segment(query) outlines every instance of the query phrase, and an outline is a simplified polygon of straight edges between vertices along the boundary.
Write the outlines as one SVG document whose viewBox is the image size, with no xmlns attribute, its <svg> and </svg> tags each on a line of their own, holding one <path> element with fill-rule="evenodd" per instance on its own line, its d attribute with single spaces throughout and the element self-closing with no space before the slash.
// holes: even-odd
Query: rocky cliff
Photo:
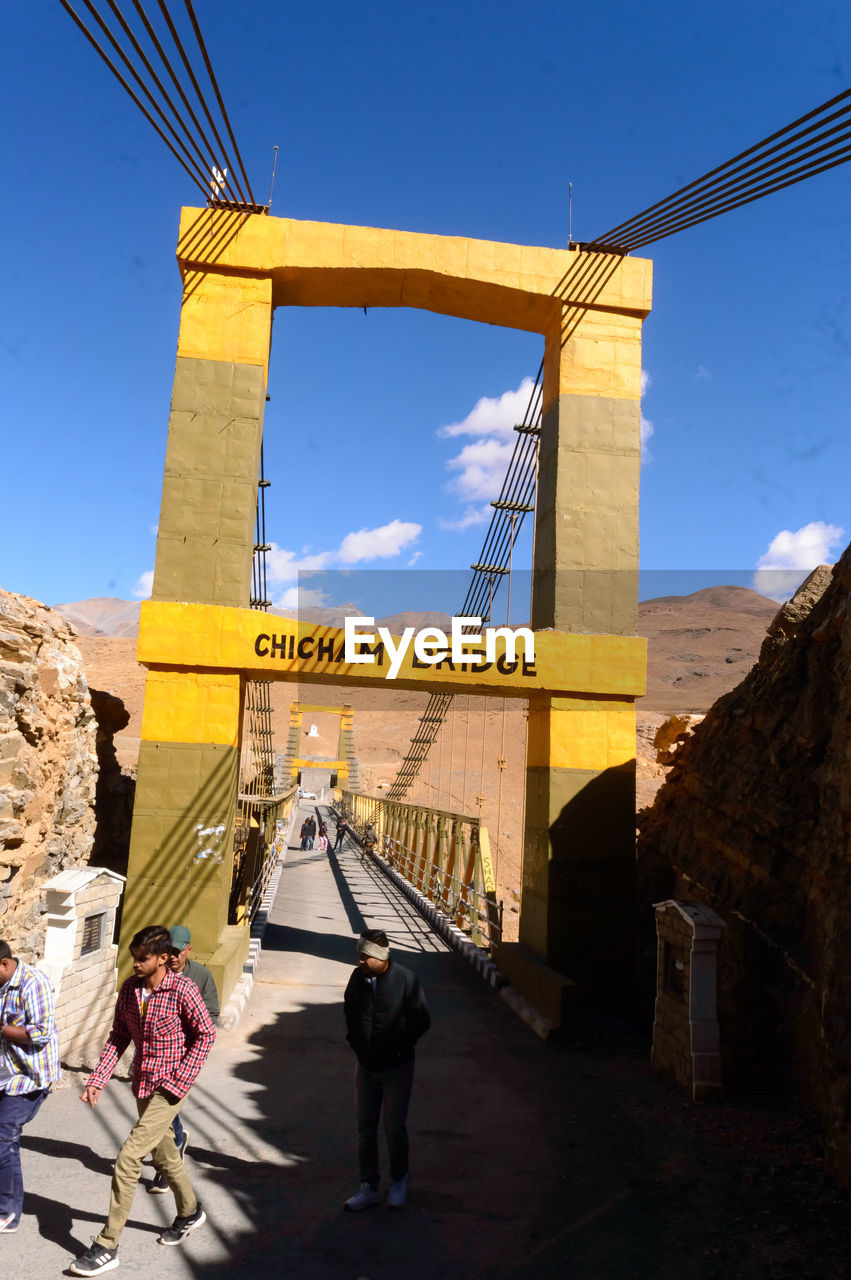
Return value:
<svg viewBox="0 0 851 1280">
<path fill-rule="evenodd" d="M 737 687 L 719 700 L 677 752 L 671 772 L 651 809 L 641 815 L 638 856 L 646 1003 L 650 995 L 649 962 L 654 946 L 651 903 L 671 896 L 694 899 L 713 908 L 728 924 L 719 959 L 719 1011 L 725 1067 L 730 1079 L 755 1078 L 795 1089 L 822 1117 L 829 1163 L 844 1183 L 851 1187 L 851 547 L 832 571 L 816 571 L 770 627 L 757 664 Z"/>
<path fill-rule="evenodd" d="M 39 959 L 44 948 L 43 882 L 65 869 L 89 862 L 95 831 L 95 799 L 98 776 L 96 717 L 91 704 L 82 659 L 73 641 L 75 632 L 59 614 L 30 599 L 0 590 L 0 934 L 25 961 Z"/>
</svg>

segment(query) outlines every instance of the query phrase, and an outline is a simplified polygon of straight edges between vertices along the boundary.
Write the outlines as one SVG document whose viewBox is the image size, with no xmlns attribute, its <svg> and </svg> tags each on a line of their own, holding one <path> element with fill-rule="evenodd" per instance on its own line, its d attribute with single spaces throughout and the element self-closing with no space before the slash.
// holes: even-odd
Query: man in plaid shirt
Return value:
<svg viewBox="0 0 851 1280">
<path fill-rule="evenodd" d="M 0 1233 L 7 1234 L 18 1230 L 22 1210 L 23 1192 L 20 1156 L 20 1137 L 23 1126 L 33 1118 L 49 1092 L 50 1086 L 60 1075 L 58 1046 L 54 1023 L 54 1000 L 50 983 L 44 975 L 13 956 L 8 943 L 0 940 Z"/>
<path fill-rule="evenodd" d="M 176 1197 L 177 1217 L 157 1239 L 163 1245 L 178 1245 L 192 1229 L 201 1226 L 207 1218 L 192 1188 L 173 1138 L 172 1125 L 215 1040 L 214 1026 L 196 984 L 169 969 L 172 942 L 167 928 L 151 925 L 136 934 L 130 944 L 134 976 L 124 982 L 118 996 L 111 1034 L 80 1098 L 94 1108 L 117 1063 L 131 1042 L 135 1044 L 132 1085 L 140 1117 L 118 1154 L 113 1174 L 107 1222 L 88 1250 L 70 1265 L 71 1274 L 89 1276 L 118 1267 L 118 1244 L 139 1181 L 142 1159 L 149 1154 Z"/>
</svg>

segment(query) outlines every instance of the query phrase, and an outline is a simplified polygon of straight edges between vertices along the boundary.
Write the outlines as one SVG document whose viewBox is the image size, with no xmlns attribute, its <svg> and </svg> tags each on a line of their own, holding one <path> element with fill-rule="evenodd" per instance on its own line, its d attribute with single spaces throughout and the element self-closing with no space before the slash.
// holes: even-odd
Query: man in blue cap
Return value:
<svg viewBox="0 0 851 1280">
<path fill-rule="evenodd" d="M 191 949 L 191 932 L 186 926 L 169 926 L 172 947 L 169 962 L 170 970 L 187 978 L 198 987 L 202 998 L 212 1018 L 217 1019 L 220 1013 L 218 992 L 211 972 L 201 963 L 190 958 Z M 179 1155 L 184 1155 L 188 1142 L 188 1133 L 178 1113 L 173 1122 L 172 1128 Z M 150 1194 L 166 1194 L 169 1189 L 165 1174 L 157 1172 L 152 1181 L 145 1186 Z"/>
</svg>

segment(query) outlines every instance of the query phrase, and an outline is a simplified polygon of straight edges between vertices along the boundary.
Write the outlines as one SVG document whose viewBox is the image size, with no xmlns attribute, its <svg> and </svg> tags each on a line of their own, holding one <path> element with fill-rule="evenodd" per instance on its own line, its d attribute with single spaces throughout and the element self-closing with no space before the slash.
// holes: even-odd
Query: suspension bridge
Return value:
<svg viewBox="0 0 851 1280">
<path fill-rule="evenodd" d="M 291 731 L 283 771 L 276 771 L 271 683 L 299 681 L 369 690 L 385 686 L 386 671 L 347 660 L 343 630 L 269 615 L 263 425 L 273 312 L 280 307 L 407 307 L 541 334 L 545 352 L 481 550 L 456 616 L 492 624 L 499 587 L 510 586 L 518 534 L 527 516 L 533 524 L 530 615 L 536 658 L 511 662 L 503 640 L 492 661 L 403 662 L 394 687 L 427 694 L 427 703 L 395 778 L 383 796 L 359 790 L 350 719 L 328 770 L 338 806 L 358 825 L 377 824 L 382 861 L 500 965 L 516 987 L 559 1021 L 566 980 L 578 983 L 595 1001 L 614 1008 L 629 989 L 633 959 L 635 700 L 644 691 L 645 642 L 636 636 L 641 329 L 651 305 L 652 267 L 635 250 L 843 163 L 851 156 L 850 89 L 594 239 L 559 249 L 275 217 L 253 193 L 192 4 L 185 0 L 192 48 L 161 0 L 159 31 L 139 2 L 135 30 L 112 2 L 108 14 L 86 0 L 87 19 L 60 1 L 203 196 L 203 205 L 182 209 L 177 251 L 183 294 L 152 596 L 142 607 L 138 652 L 147 680 L 123 928 L 125 940 L 141 925 L 179 910 L 226 998 L 239 979 L 248 951 L 251 926 L 281 851 L 281 837 L 297 804 L 298 773 L 317 762 L 300 755 Z M 460 787 L 429 766 L 464 714 L 469 739 L 471 699 L 513 699 L 528 709 L 520 822 L 523 866 L 518 940 L 506 940 L 493 861 L 502 835 L 505 730 L 472 743 L 472 754 L 489 752 L 499 776 L 492 830 L 483 819 L 483 762 L 478 787 L 468 778 L 469 742 Z"/>
</svg>

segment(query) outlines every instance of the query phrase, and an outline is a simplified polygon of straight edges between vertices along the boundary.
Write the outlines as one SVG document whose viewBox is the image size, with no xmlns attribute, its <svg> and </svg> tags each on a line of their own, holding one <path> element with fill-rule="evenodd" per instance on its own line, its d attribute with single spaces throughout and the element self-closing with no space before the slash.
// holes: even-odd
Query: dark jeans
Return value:
<svg viewBox="0 0 851 1280">
<path fill-rule="evenodd" d="M 14 1213 L 13 1226 L 20 1220 L 23 1202 L 23 1186 L 20 1157 L 20 1137 L 22 1129 L 36 1114 L 49 1091 L 45 1089 L 17 1095 L 11 1095 L 4 1092 L 0 1093 L 0 1219 Z"/>
<path fill-rule="evenodd" d="M 379 1120 L 383 1105 L 383 1126 L 389 1150 L 391 1180 L 398 1181 L 408 1174 L 409 1148 L 406 1119 L 413 1084 L 414 1062 L 379 1071 L 367 1071 L 358 1064 L 355 1075 L 360 1180 L 377 1189 L 380 1181 L 377 1133 Z"/>
<path fill-rule="evenodd" d="M 336 842 L 334 846 L 335 851 L 343 845 L 345 837 L 346 831 L 345 827 L 341 827 L 337 829 L 336 836 Z"/>
<path fill-rule="evenodd" d="M 179 1113 L 174 1119 L 172 1123 L 172 1130 L 176 1145 L 180 1148 L 185 1136 L 185 1131 Z"/>
</svg>

